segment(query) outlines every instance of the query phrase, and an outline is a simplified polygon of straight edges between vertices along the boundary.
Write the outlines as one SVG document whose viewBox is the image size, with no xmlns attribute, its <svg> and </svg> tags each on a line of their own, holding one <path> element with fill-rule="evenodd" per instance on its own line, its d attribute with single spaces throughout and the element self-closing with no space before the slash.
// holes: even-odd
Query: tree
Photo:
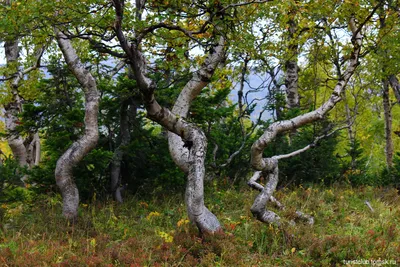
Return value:
<svg viewBox="0 0 400 267">
<path fill-rule="evenodd" d="M 73 179 L 72 175 L 73 169 L 83 158 L 87 154 L 96 146 L 99 136 L 98 123 L 99 94 L 96 82 L 92 75 L 81 62 L 71 42 L 65 34 L 55 27 L 54 32 L 59 46 L 69 67 L 83 88 L 85 96 L 85 117 L 84 121 L 85 127 L 85 133 L 67 149 L 67 151 L 58 159 L 55 172 L 56 181 L 63 198 L 63 215 L 68 219 L 72 221 L 76 219 L 78 214 L 79 196 L 78 189 Z"/>
<path fill-rule="evenodd" d="M 275 138 L 279 134 L 283 132 L 290 131 L 304 125 L 323 118 L 340 100 L 344 89 L 357 67 L 362 43 L 362 37 L 361 32 L 363 24 L 357 26 L 354 16 L 349 18 L 349 27 L 352 33 L 351 40 L 353 47 L 347 68 L 341 77 L 338 78 L 338 81 L 330 98 L 315 110 L 298 116 L 289 120 L 275 122 L 269 126 L 261 137 L 253 144 L 251 154 L 251 165 L 258 171 L 249 182 L 249 185 L 261 191 L 261 192 L 256 198 L 251 208 L 253 215 L 259 220 L 266 223 L 279 222 L 279 217 L 273 212 L 265 209 L 267 202 L 271 199 L 272 195 L 276 189 L 279 177 L 278 164 L 278 160 L 294 156 L 311 147 L 309 146 L 286 155 L 278 155 L 267 158 L 263 158 L 263 151 Z M 261 176 L 261 172 L 263 176 L 268 177 L 268 181 L 264 188 L 255 182 Z M 367 17 L 366 21 L 370 19 L 376 10 L 376 7 L 371 14 Z"/>
<path fill-rule="evenodd" d="M 41 58 L 44 52 L 45 46 L 44 44 L 34 47 L 33 60 L 33 65 L 24 69 L 20 62 L 19 63 L 21 48 L 19 44 L 20 33 L 18 32 L 18 28 L 9 21 L 6 21 L 5 27 L 11 27 L 10 32 L 9 32 L 0 38 L 4 40 L 4 44 L 6 63 L 5 79 L 9 88 L 9 95 L 6 99 L 4 106 L 5 112 L 5 119 L 6 129 L 8 132 L 7 140 L 15 159 L 18 163 L 19 167 L 24 168 L 31 168 L 31 167 L 39 164 L 41 151 L 40 142 L 38 133 L 29 133 L 27 137 L 24 138 L 18 128 L 21 123 L 19 117 L 23 109 L 24 98 L 19 89 L 19 88 L 24 81 L 24 76 L 37 70 L 40 66 Z M 6 8 L 12 9 L 15 5 L 12 1 L 8 0 L 4 3 Z M 23 184 L 26 184 L 28 176 L 24 175 L 22 179 Z"/>
</svg>

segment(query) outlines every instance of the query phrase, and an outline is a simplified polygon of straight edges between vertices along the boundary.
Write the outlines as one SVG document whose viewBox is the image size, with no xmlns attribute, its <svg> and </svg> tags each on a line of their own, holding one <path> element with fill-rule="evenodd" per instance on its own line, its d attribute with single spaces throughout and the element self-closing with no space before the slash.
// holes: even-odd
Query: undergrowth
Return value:
<svg viewBox="0 0 400 267">
<path fill-rule="evenodd" d="M 111 201 L 95 201 L 88 205 L 82 203 L 78 222 L 74 225 L 70 225 L 61 217 L 61 200 L 59 196 L 47 196 L 31 197 L 28 201 L 3 204 L 0 211 L 1 220 L 0 245 L 0 266 L 340 266 L 347 260 L 392 260 L 400 264 L 400 198 L 397 190 L 368 187 L 354 188 L 341 186 L 330 188 L 313 187 L 281 190 L 276 193 L 276 197 L 288 207 L 285 211 L 274 210 L 283 218 L 283 224 L 279 226 L 262 224 L 253 218 L 249 210 L 256 193 L 248 190 L 218 190 L 209 188 L 206 201 L 209 208 L 216 214 L 224 228 L 224 233 L 211 236 L 200 237 L 196 228 L 189 223 L 182 196 L 163 196 L 152 199 L 142 199 L 137 196 L 126 200 L 124 204 L 118 205 Z M 296 208 L 315 216 L 315 223 L 312 227 L 302 222 L 297 222 L 294 226 L 289 223 Z M 374 213 L 365 204 L 366 199 L 372 205 Z"/>
</svg>

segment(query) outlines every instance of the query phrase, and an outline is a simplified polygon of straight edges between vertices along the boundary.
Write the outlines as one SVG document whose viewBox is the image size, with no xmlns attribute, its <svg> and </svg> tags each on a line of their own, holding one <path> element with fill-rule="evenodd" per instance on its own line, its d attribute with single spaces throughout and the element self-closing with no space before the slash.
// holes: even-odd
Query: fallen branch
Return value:
<svg viewBox="0 0 400 267">
<path fill-rule="evenodd" d="M 374 213 L 375 212 L 370 203 L 368 203 L 370 202 L 366 200 L 364 203 L 365 203 L 368 208 L 369 208 L 372 213 Z"/>
</svg>

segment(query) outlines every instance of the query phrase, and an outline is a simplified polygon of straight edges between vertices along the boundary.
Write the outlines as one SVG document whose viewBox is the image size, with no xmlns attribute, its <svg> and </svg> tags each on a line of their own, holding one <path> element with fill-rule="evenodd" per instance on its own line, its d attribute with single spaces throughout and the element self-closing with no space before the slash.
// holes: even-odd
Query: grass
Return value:
<svg viewBox="0 0 400 267">
<path fill-rule="evenodd" d="M 207 206 L 218 216 L 225 232 L 221 234 L 200 238 L 196 228 L 188 222 L 182 196 L 161 196 L 157 198 L 144 200 L 137 197 L 126 200 L 124 204 L 118 205 L 113 202 L 103 202 L 95 201 L 89 205 L 82 204 L 80 210 L 80 218 L 77 224 L 69 225 L 61 216 L 61 199 L 57 196 L 42 196 L 34 198 L 29 204 L 16 202 L 2 205 L 2 211 L 0 239 L 0 266 L 338 266 L 343 264 L 345 260 L 389 260 L 400 265 L 400 198 L 397 189 L 384 189 L 368 187 L 354 188 L 341 186 L 330 188 L 313 187 L 307 188 L 285 189 L 277 192 L 276 197 L 288 207 L 285 211 L 276 211 L 284 221 L 281 227 L 263 224 L 253 219 L 249 210 L 253 200 L 257 193 L 249 190 L 218 190 L 214 187 L 207 190 Z M 288 222 L 296 208 L 315 216 L 315 225 L 311 227 L 301 222 L 292 227 Z M 365 199 L 370 202 L 376 212 L 371 212 L 364 203 Z"/>
</svg>

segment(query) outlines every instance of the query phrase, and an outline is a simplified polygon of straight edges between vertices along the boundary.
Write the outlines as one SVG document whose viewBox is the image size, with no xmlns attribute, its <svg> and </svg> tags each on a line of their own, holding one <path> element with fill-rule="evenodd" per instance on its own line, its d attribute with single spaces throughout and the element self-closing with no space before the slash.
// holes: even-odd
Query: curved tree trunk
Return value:
<svg viewBox="0 0 400 267">
<path fill-rule="evenodd" d="M 77 55 L 75 50 L 72 46 L 71 41 L 59 30 L 56 27 L 54 30 L 58 44 L 62 52 L 68 66 L 79 82 L 82 85 L 85 96 L 85 116 L 84 120 L 85 128 L 85 133 L 67 149 L 67 150 L 57 161 L 55 173 L 56 182 L 61 192 L 63 199 L 63 215 L 68 219 L 73 221 L 77 218 L 77 214 L 79 202 L 79 196 L 78 189 L 73 179 L 73 169 L 96 145 L 99 137 L 98 126 L 99 93 L 97 89 L 96 81 L 89 71 L 84 66 Z"/>
<path fill-rule="evenodd" d="M 339 79 L 330 98 L 317 109 L 311 112 L 301 115 L 289 120 L 275 122 L 268 127 L 264 133 L 253 145 L 251 149 L 251 164 L 255 170 L 262 171 L 265 176 L 270 178 L 261 192 L 256 198 L 251 210 L 253 214 L 259 221 L 271 223 L 279 221 L 279 217 L 274 213 L 265 209 L 267 203 L 275 190 L 278 180 L 278 163 L 279 159 L 285 158 L 301 153 L 304 149 L 299 150 L 299 153 L 294 152 L 288 155 L 274 156 L 270 158 L 263 158 L 263 153 L 265 149 L 275 138 L 278 134 L 296 129 L 306 124 L 322 119 L 341 99 L 341 95 L 346 85 L 353 74 L 357 66 L 362 42 L 362 37 L 360 33 L 361 29 L 357 29 L 353 17 L 348 24 L 353 33 L 352 41 L 353 45 L 353 49 L 348 66 L 343 75 Z"/>
<path fill-rule="evenodd" d="M 201 228 L 203 221 L 207 224 L 207 221 L 212 221 L 214 225 L 207 226 L 215 231 L 220 228 L 219 222 L 215 217 L 204 205 L 204 194 L 203 185 L 205 173 L 205 168 L 204 163 L 206 154 L 207 142 L 205 135 L 201 129 L 197 129 L 193 138 L 198 141 L 193 143 L 193 147 L 190 143 L 185 143 L 180 136 L 172 132 L 168 132 L 168 140 L 170 153 L 174 161 L 188 176 L 185 198 L 189 218 Z M 224 57 L 224 47 L 225 41 L 223 37 L 220 37 L 219 42 L 215 49 L 210 53 L 199 71 L 194 74 L 192 79 L 187 83 L 181 92 L 172 109 L 172 113 L 183 118 L 187 117 L 192 101 L 199 95 L 201 91 L 209 82 L 215 70 Z M 197 150 L 195 158 L 190 157 L 190 149 Z M 209 217 L 214 217 L 213 219 L 206 219 Z"/>
<path fill-rule="evenodd" d="M 122 25 L 124 4 L 123 1 L 113 0 L 113 4 L 115 11 L 115 17 L 114 30 L 119 41 L 128 58 L 134 74 L 138 87 L 141 92 L 147 113 L 147 116 L 152 120 L 158 123 L 170 131 L 178 135 L 184 140 L 184 144 L 188 149 L 188 160 L 182 159 L 181 155 L 185 153 L 183 149 L 177 155 L 174 159 L 183 170 L 187 169 L 188 179 L 186 194 L 186 200 L 189 217 L 197 226 L 202 233 L 213 233 L 219 231 L 221 228 L 216 216 L 207 209 L 204 204 L 204 194 L 203 181 L 205 172 L 204 163 L 206 148 L 206 138 L 202 130 L 192 124 L 187 122 L 182 116 L 177 116 L 165 107 L 160 106 L 155 98 L 154 93 L 156 86 L 155 82 L 147 76 L 147 69 L 145 56 L 141 53 L 138 42 L 129 42 L 126 38 L 122 30 Z M 209 80 L 192 80 L 188 83 L 199 84 L 196 88 L 204 87 L 204 82 L 209 82 Z M 190 103 L 192 92 L 186 95 L 190 100 L 184 100 L 183 103 Z M 184 104 L 181 107 L 182 110 L 188 110 L 188 106 Z M 215 53 L 215 49 L 211 49 L 211 58 Z M 188 91 L 194 91 L 197 89 L 191 89 Z M 178 144 L 182 147 L 182 143 Z"/>
</svg>

